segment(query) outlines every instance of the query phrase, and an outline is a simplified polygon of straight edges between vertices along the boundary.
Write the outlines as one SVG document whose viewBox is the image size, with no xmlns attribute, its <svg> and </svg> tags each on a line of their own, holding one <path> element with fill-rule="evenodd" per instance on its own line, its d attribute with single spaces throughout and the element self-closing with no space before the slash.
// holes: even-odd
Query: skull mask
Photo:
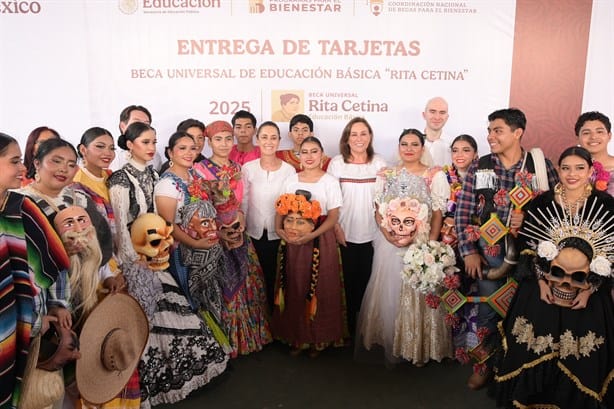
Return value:
<svg viewBox="0 0 614 409">
<path fill-rule="evenodd" d="M 423 221 L 424 214 L 429 211 L 422 209 L 421 203 L 414 199 L 393 199 L 388 204 L 385 215 L 384 223 L 388 230 L 394 236 L 404 245 L 410 244 L 414 239 Z"/>
<path fill-rule="evenodd" d="M 140 215 L 131 226 L 131 239 L 135 250 L 139 255 L 141 260 L 146 261 L 150 269 L 156 271 L 166 270 L 169 266 L 169 257 L 171 245 L 173 244 L 173 238 L 171 235 L 173 228 L 172 224 L 166 221 L 158 215 L 151 213 Z"/>
<path fill-rule="evenodd" d="M 231 222 L 227 224 L 222 224 L 219 231 L 220 237 L 224 245 L 228 249 L 234 249 L 242 246 L 244 241 L 243 237 L 243 233 L 245 229 L 240 220 L 237 213 L 237 217 Z"/>
<path fill-rule="evenodd" d="M 571 248 L 563 248 L 556 257 L 552 260 L 549 272 L 543 275 L 551 289 L 555 304 L 564 307 L 571 307 L 575 298 L 580 290 L 585 290 L 590 288 L 590 284 L 588 280 L 589 274 L 589 263 L 588 259 L 581 251 Z"/>
</svg>

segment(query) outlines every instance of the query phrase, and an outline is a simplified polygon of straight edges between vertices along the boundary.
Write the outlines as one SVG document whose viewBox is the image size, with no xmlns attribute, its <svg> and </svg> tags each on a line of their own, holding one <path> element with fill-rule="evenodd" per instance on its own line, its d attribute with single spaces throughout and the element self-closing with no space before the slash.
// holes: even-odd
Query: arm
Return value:
<svg viewBox="0 0 614 409">
<path fill-rule="evenodd" d="M 458 236 L 458 246 L 460 253 L 464 260 L 466 273 L 473 278 L 482 277 L 482 259 L 474 242 L 469 239 L 466 232 L 467 227 L 471 224 L 471 218 L 476 206 L 476 199 L 474 190 L 475 182 L 475 175 L 478 164 L 476 160 L 469 168 L 461 193 L 459 197 L 455 214 L 455 225 Z"/>
<path fill-rule="evenodd" d="M 132 263 L 138 261 L 139 257 L 133 247 L 128 226 L 130 221 L 128 204 L 129 196 L 129 188 L 119 185 L 112 185 L 109 190 L 110 201 L 113 208 L 115 218 L 116 228 L 117 256 L 121 264 L 128 263 Z"/>
<path fill-rule="evenodd" d="M 431 194 L 432 210 L 431 227 L 429 235 L 429 240 L 438 240 L 443 224 L 443 213 L 446 209 L 447 201 L 450 196 L 450 187 L 445 174 L 443 171 L 439 171 L 434 174 L 431 184 Z"/>
</svg>

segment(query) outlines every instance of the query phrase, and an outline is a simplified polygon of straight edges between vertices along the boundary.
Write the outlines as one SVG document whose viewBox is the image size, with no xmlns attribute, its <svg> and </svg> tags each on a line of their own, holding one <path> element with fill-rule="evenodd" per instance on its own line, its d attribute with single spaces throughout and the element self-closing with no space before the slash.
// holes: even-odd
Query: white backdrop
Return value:
<svg viewBox="0 0 614 409">
<path fill-rule="evenodd" d="M 307 0 L 42 0 L 14 2 L 21 10 L 0 11 L 0 131 L 10 134 L 24 142 L 31 129 L 44 124 L 58 130 L 63 137 L 75 143 L 89 126 L 103 126 L 117 136 L 119 111 L 129 104 L 139 104 L 151 109 L 161 152 L 178 122 L 191 116 L 207 123 L 221 118 L 229 121 L 235 109 L 247 106 L 260 121 L 268 120 L 278 107 L 278 94 L 291 91 L 301 96 L 303 112 L 315 119 L 317 136 L 321 138 L 329 155 L 335 155 L 342 126 L 353 116 L 365 116 L 374 128 L 376 150 L 390 160 L 396 156 L 396 139 L 404 127 L 425 128 L 421 113 L 428 98 L 440 95 L 449 101 L 450 118 L 444 132 L 451 137 L 464 132 L 478 137 L 482 154 L 486 152 L 485 135 L 487 113 L 509 105 L 515 10 L 515 1 Z M 583 109 L 597 109 L 611 116 L 614 111 L 614 67 L 611 46 L 614 42 L 614 3 L 606 0 L 593 1 Z M 289 124 L 279 123 L 284 137 Z M 291 146 L 286 137 L 281 147 Z"/>
</svg>

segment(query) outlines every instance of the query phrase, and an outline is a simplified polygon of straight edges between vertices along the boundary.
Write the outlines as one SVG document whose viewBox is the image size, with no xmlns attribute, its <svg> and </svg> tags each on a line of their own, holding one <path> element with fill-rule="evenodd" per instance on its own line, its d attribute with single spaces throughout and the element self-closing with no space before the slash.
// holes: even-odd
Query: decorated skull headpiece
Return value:
<svg viewBox="0 0 614 409">
<path fill-rule="evenodd" d="M 428 222 L 430 214 L 430 199 L 424 178 L 412 174 L 403 169 L 398 174 L 393 172 L 384 175 L 386 179 L 384 189 L 378 200 L 378 211 L 382 217 L 381 226 L 398 238 L 406 245 L 412 243 L 418 235 L 423 235 L 428 232 L 429 227 Z"/>
<path fill-rule="evenodd" d="M 534 220 L 528 219 L 520 233 L 535 240 L 537 256 L 535 267 L 538 277 L 546 280 L 550 287 L 556 304 L 567 307 L 571 306 L 579 291 L 597 287 L 603 278 L 611 276 L 614 257 L 614 232 L 613 228 L 614 216 L 604 205 L 595 198 L 585 201 L 584 206 L 573 214 L 559 208 L 553 203 L 544 209 L 528 210 L 528 215 Z M 584 254 L 589 264 L 587 268 L 567 267 L 573 263 L 566 261 L 566 256 L 560 257 L 564 249 L 575 249 Z"/>
<path fill-rule="evenodd" d="M 131 239 L 135 250 L 139 255 L 141 260 L 145 261 L 151 270 L 158 271 L 167 269 L 169 265 L 170 250 L 174 240 L 171 234 L 173 230 L 173 225 L 165 220 L 157 214 L 147 213 L 138 217 L 133 223 L 131 227 Z"/>
</svg>

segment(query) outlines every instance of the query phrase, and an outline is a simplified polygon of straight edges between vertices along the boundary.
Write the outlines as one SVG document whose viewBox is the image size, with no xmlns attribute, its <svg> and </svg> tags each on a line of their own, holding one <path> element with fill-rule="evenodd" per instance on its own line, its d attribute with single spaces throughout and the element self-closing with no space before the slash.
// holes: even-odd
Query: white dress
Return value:
<svg viewBox="0 0 614 409">
<path fill-rule="evenodd" d="M 404 285 L 402 277 L 403 264 L 402 257 L 408 247 L 399 248 L 388 242 L 379 229 L 374 242 L 374 256 L 372 272 L 362 303 L 357 327 L 359 348 L 370 350 L 376 345 L 383 347 L 387 363 L 397 363 L 401 358 L 422 363 L 430 358 L 440 360 L 452 352 L 450 332 L 443 320 L 444 315 L 438 310 L 432 310 L 425 305 L 423 298 L 410 287 Z M 444 173 L 440 171 L 435 172 L 427 170 L 423 176 L 430 191 L 433 210 L 443 208 L 449 195 L 449 186 Z M 440 357 L 431 353 L 431 341 L 449 343 L 449 348 L 443 347 L 445 354 Z M 413 335 L 408 329 L 415 328 L 415 324 L 424 323 L 423 328 Z M 381 176 L 378 180 L 378 198 L 385 185 Z M 413 355 L 406 350 L 412 351 L 416 349 L 427 352 Z M 433 321 L 441 321 L 441 325 L 433 325 Z"/>
</svg>

